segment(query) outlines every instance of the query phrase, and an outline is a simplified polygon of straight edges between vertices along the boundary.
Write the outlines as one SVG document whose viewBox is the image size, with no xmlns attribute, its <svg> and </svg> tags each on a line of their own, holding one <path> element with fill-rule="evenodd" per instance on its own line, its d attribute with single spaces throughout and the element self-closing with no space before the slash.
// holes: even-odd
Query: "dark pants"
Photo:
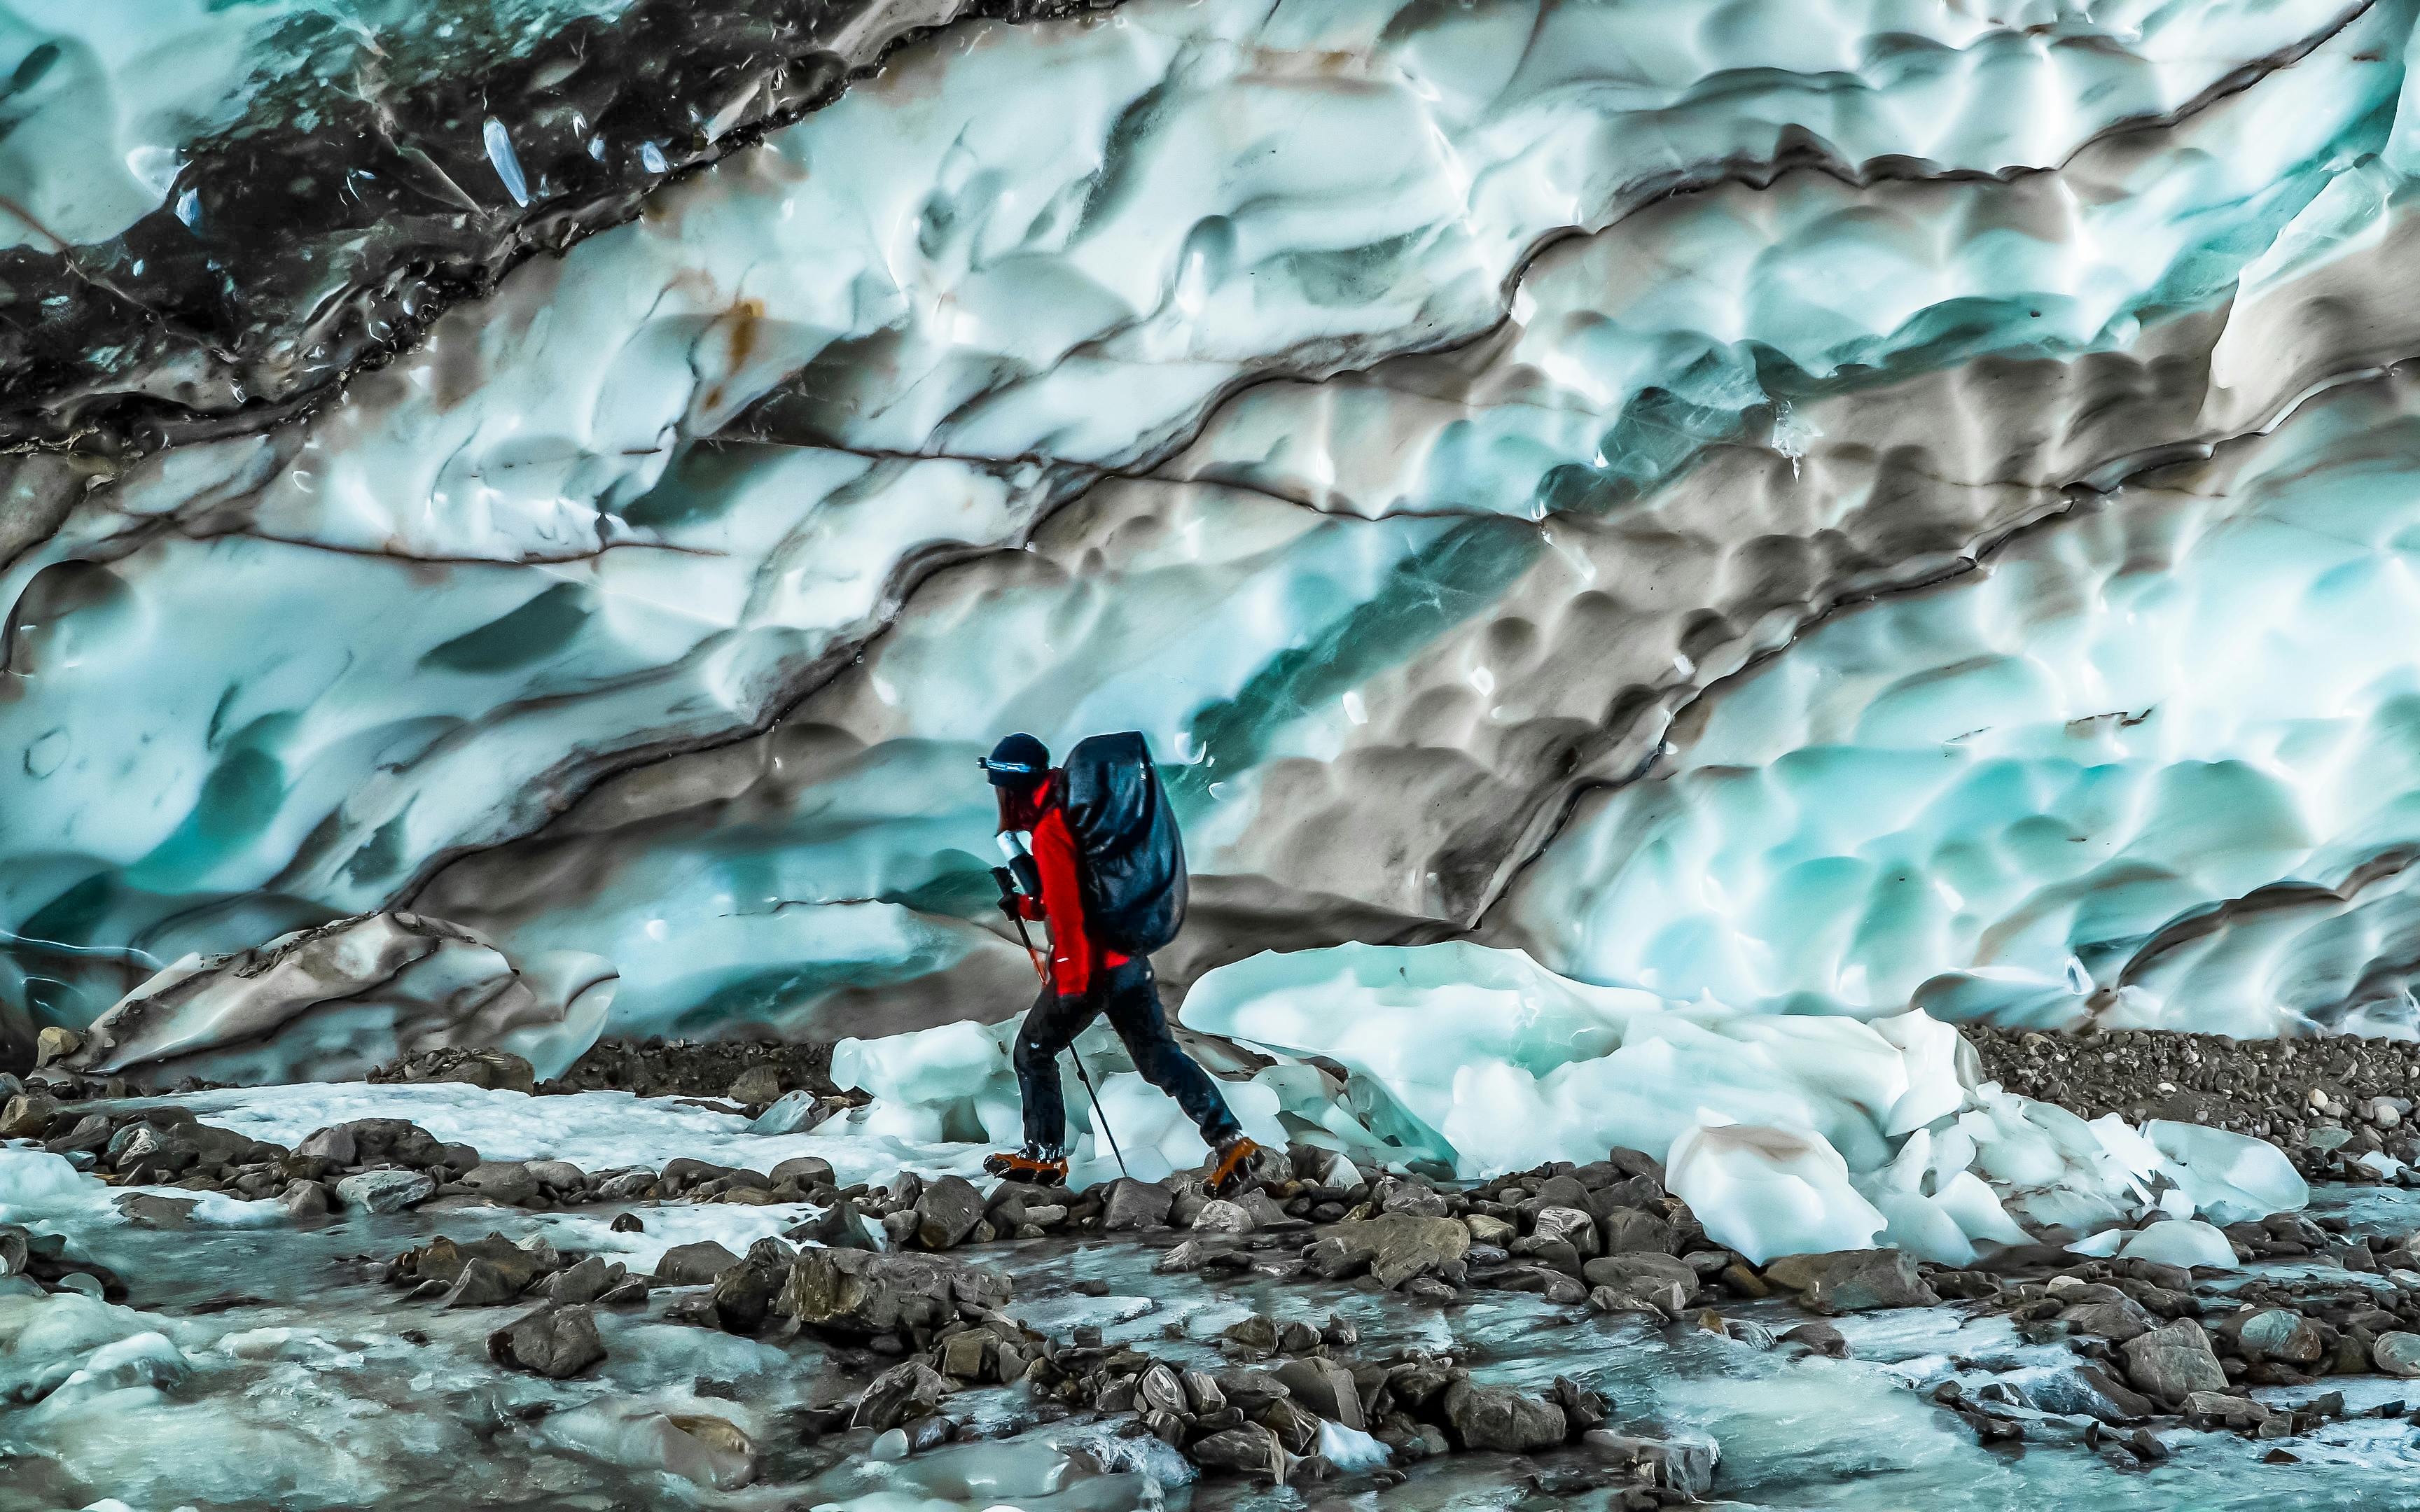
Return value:
<svg viewBox="0 0 2420 1512">
<path fill-rule="evenodd" d="M 1066 1143 L 1066 1121 L 1056 1058 L 1095 1017 L 1105 1012 L 1140 1074 L 1152 1085 L 1171 1095 L 1211 1145 L 1240 1129 L 1213 1078 L 1181 1050 L 1170 1031 L 1148 960 L 1137 959 L 1095 977 L 1082 998 L 1063 999 L 1046 986 L 1016 1039 L 1013 1058 L 1022 1096 L 1024 1134 L 1031 1145 L 1057 1150 Z"/>
</svg>

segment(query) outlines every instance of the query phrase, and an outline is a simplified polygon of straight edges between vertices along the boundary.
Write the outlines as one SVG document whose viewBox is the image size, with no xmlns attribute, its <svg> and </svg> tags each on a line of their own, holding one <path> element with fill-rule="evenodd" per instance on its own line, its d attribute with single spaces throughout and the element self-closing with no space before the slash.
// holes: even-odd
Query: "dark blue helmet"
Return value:
<svg viewBox="0 0 2420 1512">
<path fill-rule="evenodd" d="M 1020 788 L 1030 786 L 1043 779 L 1049 768 L 1048 749 L 1039 739 L 1028 733 L 1018 733 L 1002 737 L 987 757 L 979 758 L 979 764 L 986 770 L 988 782 L 997 787 Z"/>
</svg>

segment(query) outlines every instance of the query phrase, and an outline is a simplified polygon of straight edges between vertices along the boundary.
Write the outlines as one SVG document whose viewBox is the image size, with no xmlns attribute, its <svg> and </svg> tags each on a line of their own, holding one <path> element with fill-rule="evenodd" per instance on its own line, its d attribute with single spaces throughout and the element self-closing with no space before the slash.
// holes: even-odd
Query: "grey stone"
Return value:
<svg viewBox="0 0 2420 1512">
<path fill-rule="evenodd" d="M 1413 1278 L 1459 1265 L 1470 1248 L 1470 1231 L 1458 1219 L 1425 1217 L 1399 1211 L 1370 1219 L 1344 1222 L 1304 1252 L 1310 1270 L 1333 1280 L 1368 1269 L 1382 1287 L 1390 1289 Z"/>
<path fill-rule="evenodd" d="M 362 1172 L 340 1180 L 335 1186 L 335 1194 L 344 1206 L 380 1214 L 399 1211 L 417 1206 L 434 1195 L 436 1182 L 421 1171 L 386 1168 Z"/>
<path fill-rule="evenodd" d="M 1442 1412 L 1448 1427 L 1463 1448 L 1524 1453 L 1562 1443 L 1566 1433 L 1566 1419 L 1560 1406 L 1504 1386 L 1483 1386 L 1466 1380 L 1454 1382 L 1444 1391 Z"/>
<path fill-rule="evenodd" d="M 1287 1477 L 1288 1454 L 1275 1432 L 1257 1423 L 1250 1423 L 1212 1433 L 1190 1446 L 1190 1456 L 1197 1463 L 1208 1468 L 1266 1476 L 1273 1482 L 1281 1482 Z"/>
<path fill-rule="evenodd" d="M 849 1426 L 882 1432 L 908 1422 L 933 1414 L 950 1389 L 942 1375 L 920 1360 L 910 1360 L 894 1366 L 876 1378 L 861 1396 Z"/>
<path fill-rule="evenodd" d="M 761 1330 L 786 1278 L 786 1264 L 773 1262 L 752 1248 L 751 1256 L 718 1275 L 710 1294 L 716 1319 L 725 1332 L 746 1335 Z"/>
<path fill-rule="evenodd" d="M 2189 1319 L 2181 1319 L 2123 1344 L 2127 1381 L 2136 1389 L 2162 1402 L 2180 1402 L 2195 1391 L 2226 1392 L 2229 1383 L 2200 1325 Z"/>
<path fill-rule="evenodd" d="M 2228 1320 L 2224 1328 L 2248 1358 L 2263 1358 L 2305 1366 L 2317 1363 L 2327 1350 L 2319 1330 L 2306 1318 L 2290 1308 L 2267 1308 Z"/>
<path fill-rule="evenodd" d="M 559 1305 L 581 1305 L 597 1301 L 623 1283 L 627 1277 L 627 1269 L 622 1263 L 606 1261 L 602 1257 L 591 1256 L 560 1272 L 553 1277 L 549 1293 L 551 1300 Z"/>
<path fill-rule="evenodd" d="M 1663 1252 L 1625 1252 L 1589 1260 L 1582 1266 L 1582 1278 L 1590 1288 L 1590 1304 L 1601 1311 L 1649 1311 L 1676 1317 L 1697 1293 L 1700 1283 L 1697 1273 L 1685 1262 Z"/>
<path fill-rule="evenodd" d="M 510 1206 L 534 1198 L 538 1194 L 538 1180 L 525 1162 L 482 1162 L 459 1178 L 463 1184 L 497 1204 Z"/>
<path fill-rule="evenodd" d="M 768 1104 L 782 1097 L 783 1090 L 778 1072 L 771 1067 L 759 1065 L 742 1072 L 730 1086 L 726 1094 L 731 1101 L 746 1105 Z"/>
<path fill-rule="evenodd" d="M 1669 1253 L 1673 1238 L 1672 1227 L 1661 1217 L 1639 1209 L 1616 1207 L 1604 1211 L 1600 1218 L 1603 1250 L 1606 1254 L 1632 1253 Z"/>
<path fill-rule="evenodd" d="M 1382 1213 L 1393 1213 L 1419 1217 L 1447 1217 L 1450 1211 L 1450 1205 L 1444 1196 L 1423 1182 L 1410 1180 L 1390 1178 L 1380 1182 L 1375 1193 L 1377 1204 Z"/>
<path fill-rule="evenodd" d="M 864 1223 L 861 1211 L 851 1202 L 838 1201 L 822 1212 L 787 1231 L 788 1237 L 824 1247 L 851 1249 L 871 1252 L 878 1247 Z"/>
<path fill-rule="evenodd" d="M 710 1285 L 724 1272 L 739 1263 L 740 1257 L 717 1242 L 701 1241 L 667 1250 L 657 1264 L 655 1274 L 659 1283 L 668 1286 Z"/>
<path fill-rule="evenodd" d="M 60 1106 L 56 1100 L 44 1093 L 29 1092 L 10 1098 L 0 1109 L 0 1139 L 42 1138 L 51 1119 L 58 1114 Z"/>
<path fill-rule="evenodd" d="M 864 1338 L 939 1327 L 957 1319 L 959 1306 L 997 1310 L 1008 1303 L 1013 1288 L 1006 1277 L 983 1268 L 929 1256 L 884 1255 L 854 1250 L 814 1248 L 800 1252 L 774 1305 L 776 1310 L 820 1333 L 842 1338 Z"/>
<path fill-rule="evenodd" d="M 1166 1251 L 1154 1269 L 1160 1273 L 1188 1273 L 1200 1270 L 1208 1257 L 1208 1250 L 1200 1241 L 1187 1240 Z"/>
<path fill-rule="evenodd" d="M 1581 1444 L 1602 1458 L 1642 1473 L 1648 1483 L 1696 1502 L 1710 1492 L 1720 1453 L 1711 1441 L 1658 1440 L 1623 1435 L 1601 1428 L 1585 1432 L 1580 1439 Z"/>
<path fill-rule="evenodd" d="M 794 1156 L 776 1164 L 768 1175 L 776 1185 L 792 1180 L 802 1188 L 819 1185 L 834 1185 L 836 1180 L 834 1168 L 829 1161 L 816 1156 Z"/>
<path fill-rule="evenodd" d="M 1202 1208 L 1192 1221 L 1191 1227 L 1196 1232 L 1245 1235 L 1255 1231 L 1260 1225 L 1249 1211 L 1235 1203 L 1225 1199 L 1212 1199 Z"/>
<path fill-rule="evenodd" d="M 585 1191 L 589 1183 L 586 1174 L 573 1163 L 557 1160 L 541 1160 L 527 1163 L 526 1167 L 530 1175 L 544 1188 L 556 1193 L 576 1193 Z"/>
<path fill-rule="evenodd" d="M 605 1358 L 606 1351 L 589 1308 L 582 1306 L 556 1307 L 550 1305 L 529 1314 L 489 1335 L 488 1342 L 489 1356 L 500 1365 L 559 1380 L 575 1376 Z"/>
<path fill-rule="evenodd" d="M 482 1258 L 473 1258 L 463 1266 L 453 1286 L 440 1300 L 438 1305 L 443 1308 L 481 1307 L 504 1304 L 515 1299 L 521 1289 L 496 1262 Z"/>
<path fill-rule="evenodd" d="M 158 1229 L 182 1229 L 190 1227 L 192 1214 L 199 1205 L 198 1199 L 173 1197 L 148 1193 L 123 1193 L 115 1199 L 116 1209 L 136 1227 Z"/>
<path fill-rule="evenodd" d="M 1539 1209 L 1533 1220 L 1532 1238 L 1569 1243 L 1579 1258 L 1595 1257 L 1601 1251 L 1597 1222 L 1594 1216 L 1580 1207 L 1551 1205 Z"/>
<path fill-rule="evenodd" d="M 1320 1357 L 1304 1357 L 1287 1360 L 1274 1368 L 1277 1378 L 1290 1392 L 1293 1399 L 1316 1415 L 1352 1428 L 1365 1430 L 1368 1427 L 1352 1373 L 1335 1361 Z"/>
<path fill-rule="evenodd" d="M 2073 1332 L 2121 1343 L 2142 1335 L 2157 1326 L 2150 1315 L 2130 1298 L 2120 1297 L 2114 1300 L 2075 1304 L 2065 1308 L 2059 1316 Z"/>
<path fill-rule="evenodd" d="M 923 1186 L 915 1205 L 917 1219 L 916 1240 L 923 1248 L 939 1251 L 953 1248 L 965 1241 L 983 1219 L 986 1205 L 983 1194 L 965 1179 L 954 1175 L 942 1177 Z"/>
<path fill-rule="evenodd" d="M 279 1200 L 288 1215 L 298 1219 L 324 1216 L 332 1212 L 334 1205 L 330 1189 L 322 1183 L 300 1179 L 288 1183 L 281 1193 Z"/>
<path fill-rule="evenodd" d="M 2390 1376 L 2408 1379 L 2420 1376 L 2420 1335 L 2398 1331 L 2391 1331 L 2377 1337 L 2370 1346 L 2371 1362 L 2381 1372 Z"/>
</svg>

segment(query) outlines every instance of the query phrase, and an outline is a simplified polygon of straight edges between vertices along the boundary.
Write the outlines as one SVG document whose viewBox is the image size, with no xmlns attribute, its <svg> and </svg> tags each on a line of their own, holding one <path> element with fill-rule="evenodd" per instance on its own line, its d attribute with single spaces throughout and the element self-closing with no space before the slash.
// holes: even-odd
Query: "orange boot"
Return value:
<svg viewBox="0 0 2420 1512">
<path fill-rule="evenodd" d="M 1214 1153 L 1214 1160 L 1205 1180 L 1205 1189 L 1214 1196 L 1223 1196 L 1235 1190 L 1253 1176 L 1263 1148 L 1239 1132 L 1220 1140 Z"/>
<path fill-rule="evenodd" d="M 993 1176 L 1045 1186 L 1063 1185 L 1068 1173 L 1068 1164 L 1063 1154 L 1029 1145 L 1019 1151 L 995 1153 L 984 1161 L 984 1170 Z"/>
</svg>

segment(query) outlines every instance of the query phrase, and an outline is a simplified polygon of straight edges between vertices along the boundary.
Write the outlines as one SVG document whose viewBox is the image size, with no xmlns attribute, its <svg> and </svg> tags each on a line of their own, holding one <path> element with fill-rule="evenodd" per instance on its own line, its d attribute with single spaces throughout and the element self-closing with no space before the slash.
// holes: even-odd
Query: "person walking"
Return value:
<svg viewBox="0 0 2420 1512">
<path fill-rule="evenodd" d="M 981 763 L 997 795 L 1001 845 L 1009 857 L 1000 907 L 1014 920 L 1047 924 L 1049 953 L 1042 988 L 1015 1041 L 1012 1059 L 1021 1093 L 1024 1148 L 989 1156 L 985 1168 L 994 1175 L 1054 1185 L 1066 1179 L 1065 1114 L 1056 1059 L 1095 1018 L 1105 1014 L 1144 1080 L 1173 1097 L 1214 1151 L 1206 1183 L 1215 1192 L 1230 1188 L 1260 1151 L 1231 1111 L 1216 1081 L 1178 1045 L 1170 1029 L 1145 949 L 1164 945 L 1181 920 L 1186 891 L 1181 846 L 1140 735 L 1095 737 L 1071 750 L 1068 769 L 1052 768 L 1047 746 L 1030 733 L 1003 737 Z"/>
</svg>

